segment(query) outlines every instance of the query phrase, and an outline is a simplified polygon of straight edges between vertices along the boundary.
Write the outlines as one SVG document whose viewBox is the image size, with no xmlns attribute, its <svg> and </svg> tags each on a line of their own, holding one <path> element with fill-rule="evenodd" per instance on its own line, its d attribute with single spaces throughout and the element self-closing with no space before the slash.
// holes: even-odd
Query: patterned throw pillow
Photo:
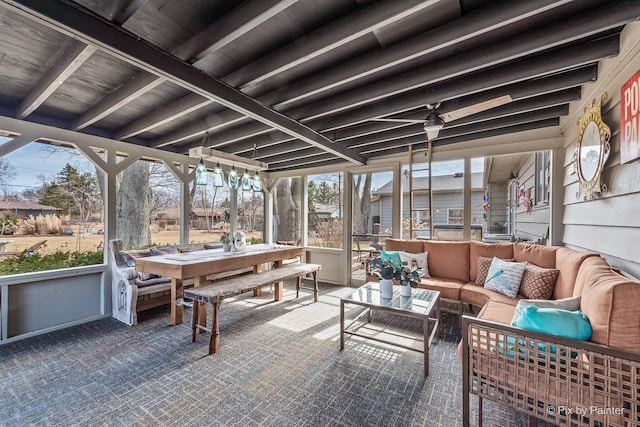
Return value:
<svg viewBox="0 0 640 427">
<path fill-rule="evenodd" d="M 548 269 L 540 267 L 534 264 L 529 263 L 526 267 L 523 275 L 519 293 L 527 299 L 549 299 L 552 295 L 559 272 L 557 269 Z"/>
<path fill-rule="evenodd" d="M 401 258 L 402 263 L 411 268 L 415 260 L 419 273 L 419 277 L 431 277 L 429 273 L 428 264 L 428 252 L 415 253 L 399 252 L 400 260 Z"/>
<path fill-rule="evenodd" d="M 477 260 L 478 267 L 477 268 L 477 276 L 475 282 L 476 285 L 483 286 L 489 271 L 489 268 L 493 259 L 493 258 L 489 257 L 485 257 L 479 256 L 478 255 Z M 514 260 L 512 259 L 504 259 L 504 261 L 512 262 Z"/>
<path fill-rule="evenodd" d="M 122 261 L 129 267 L 135 267 L 135 260 L 138 258 L 146 257 L 150 256 L 150 252 L 149 251 L 127 252 L 122 251 L 120 254 Z"/>
<path fill-rule="evenodd" d="M 166 246 L 164 247 L 150 248 L 150 252 L 151 256 L 165 255 L 170 254 L 178 254 L 179 252 L 178 248 L 175 246 Z"/>
<path fill-rule="evenodd" d="M 512 298 L 515 298 L 518 292 L 527 262 L 508 262 L 495 257 L 494 257 L 490 266 L 488 274 L 484 286 L 487 289 L 501 293 Z"/>
</svg>

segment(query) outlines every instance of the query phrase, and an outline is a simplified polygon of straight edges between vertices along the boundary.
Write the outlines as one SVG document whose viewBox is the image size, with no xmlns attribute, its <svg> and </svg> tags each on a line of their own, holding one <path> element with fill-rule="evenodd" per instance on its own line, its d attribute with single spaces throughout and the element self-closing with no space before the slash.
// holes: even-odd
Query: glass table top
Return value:
<svg viewBox="0 0 640 427">
<path fill-rule="evenodd" d="M 356 290 L 352 293 L 341 298 L 344 302 L 356 304 L 368 307 L 377 307 L 391 310 L 407 312 L 418 314 L 427 315 L 432 311 L 436 304 L 439 296 L 439 292 L 430 290 L 414 288 L 410 297 L 400 296 L 400 286 L 393 286 L 393 298 L 382 298 L 378 282 L 369 282 Z"/>
</svg>

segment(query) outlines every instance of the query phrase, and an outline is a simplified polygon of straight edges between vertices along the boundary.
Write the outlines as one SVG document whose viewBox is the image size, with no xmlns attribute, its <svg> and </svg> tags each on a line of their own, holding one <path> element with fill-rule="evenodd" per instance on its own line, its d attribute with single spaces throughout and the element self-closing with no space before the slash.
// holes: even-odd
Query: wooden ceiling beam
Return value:
<svg viewBox="0 0 640 427">
<path fill-rule="evenodd" d="M 66 48 L 60 57 L 55 63 L 44 75 L 33 88 L 16 110 L 16 117 L 23 119 L 27 117 L 48 99 L 93 53 L 97 50 L 96 47 L 77 41 L 73 40 Z"/>
<path fill-rule="evenodd" d="M 13 0 L 8 4 L 16 11 L 46 25 L 51 28 L 96 46 L 117 58 L 158 76 L 165 78 L 173 83 L 199 94 L 229 108 L 315 146 L 319 147 L 332 154 L 356 164 L 363 164 L 365 160 L 358 155 L 346 150 L 312 129 L 272 109 L 224 83 L 219 80 L 207 75 L 190 65 L 161 51 L 137 37 L 125 32 L 118 26 L 86 10 L 59 0 Z"/>
<path fill-rule="evenodd" d="M 137 12 L 148 0 L 125 0 L 120 6 L 112 20 L 117 24 L 122 25 L 131 18 L 131 16 Z"/>
<path fill-rule="evenodd" d="M 301 0 L 255 0 L 244 2 L 216 21 L 174 50 L 173 54 L 182 59 L 195 63 L 209 54 L 228 45 L 244 34 L 254 29 L 266 21 L 295 4 Z"/>
<path fill-rule="evenodd" d="M 134 76 L 121 87 L 101 100 L 82 114 L 72 123 L 72 130 L 80 130 L 89 126 L 116 111 L 166 81 L 167 80 L 143 71 Z"/>
<path fill-rule="evenodd" d="M 233 72 L 225 77 L 225 81 L 231 85 L 245 90 L 261 83 L 276 75 L 353 41 L 369 33 L 398 21 L 427 8 L 436 6 L 442 0 L 405 0 L 377 3 L 334 21 L 289 44 L 282 48 L 274 55 L 267 55 Z"/>
</svg>

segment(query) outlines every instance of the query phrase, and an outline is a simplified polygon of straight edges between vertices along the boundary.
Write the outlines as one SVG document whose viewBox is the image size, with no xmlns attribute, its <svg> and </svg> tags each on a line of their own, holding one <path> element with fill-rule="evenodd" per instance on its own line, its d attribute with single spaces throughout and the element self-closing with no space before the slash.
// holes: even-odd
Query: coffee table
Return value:
<svg viewBox="0 0 640 427">
<path fill-rule="evenodd" d="M 393 298 L 381 298 L 379 283 L 370 281 L 350 294 L 341 298 L 340 311 L 340 350 L 344 349 L 345 334 L 352 335 L 423 353 L 424 357 L 424 373 L 426 377 L 429 373 L 429 349 L 433 340 L 439 329 L 440 317 L 440 311 L 439 304 L 440 292 L 422 289 L 412 289 L 412 295 L 408 297 L 400 296 L 400 286 L 394 286 Z M 424 343 L 420 349 L 359 332 L 351 327 L 359 321 L 362 316 L 367 315 L 367 323 L 371 322 L 372 313 L 374 309 L 423 320 L 423 339 L 410 338 Z M 344 308 L 346 304 L 358 305 L 367 308 L 349 324 L 345 328 Z M 435 317 L 431 316 L 435 311 Z"/>
</svg>

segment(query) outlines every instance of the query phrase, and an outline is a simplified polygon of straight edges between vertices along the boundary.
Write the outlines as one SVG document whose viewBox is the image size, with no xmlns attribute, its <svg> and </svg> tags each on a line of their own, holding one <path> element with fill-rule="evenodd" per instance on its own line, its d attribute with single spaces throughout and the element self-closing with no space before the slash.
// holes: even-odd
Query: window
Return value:
<svg viewBox="0 0 640 427">
<path fill-rule="evenodd" d="M 449 208 L 448 210 L 447 208 L 447 223 L 450 224 L 463 224 L 464 222 L 464 210 L 462 209 Z"/>
<path fill-rule="evenodd" d="M 544 203 L 548 203 L 548 198 L 550 178 L 550 151 L 542 151 L 536 153 L 536 159 L 535 163 L 536 171 L 536 185 L 535 198 L 536 204 Z"/>
<path fill-rule="evenodd" d="M 343 242 L 343 208 L 342 203 L 344 182 L 343 184 L 343 173 L 330 173 L 321 175 L 312 175 L 307 178 L 308 202 L 308 244 L 311 246 L 334 248 L 342 248 Z"/>
</svg>

